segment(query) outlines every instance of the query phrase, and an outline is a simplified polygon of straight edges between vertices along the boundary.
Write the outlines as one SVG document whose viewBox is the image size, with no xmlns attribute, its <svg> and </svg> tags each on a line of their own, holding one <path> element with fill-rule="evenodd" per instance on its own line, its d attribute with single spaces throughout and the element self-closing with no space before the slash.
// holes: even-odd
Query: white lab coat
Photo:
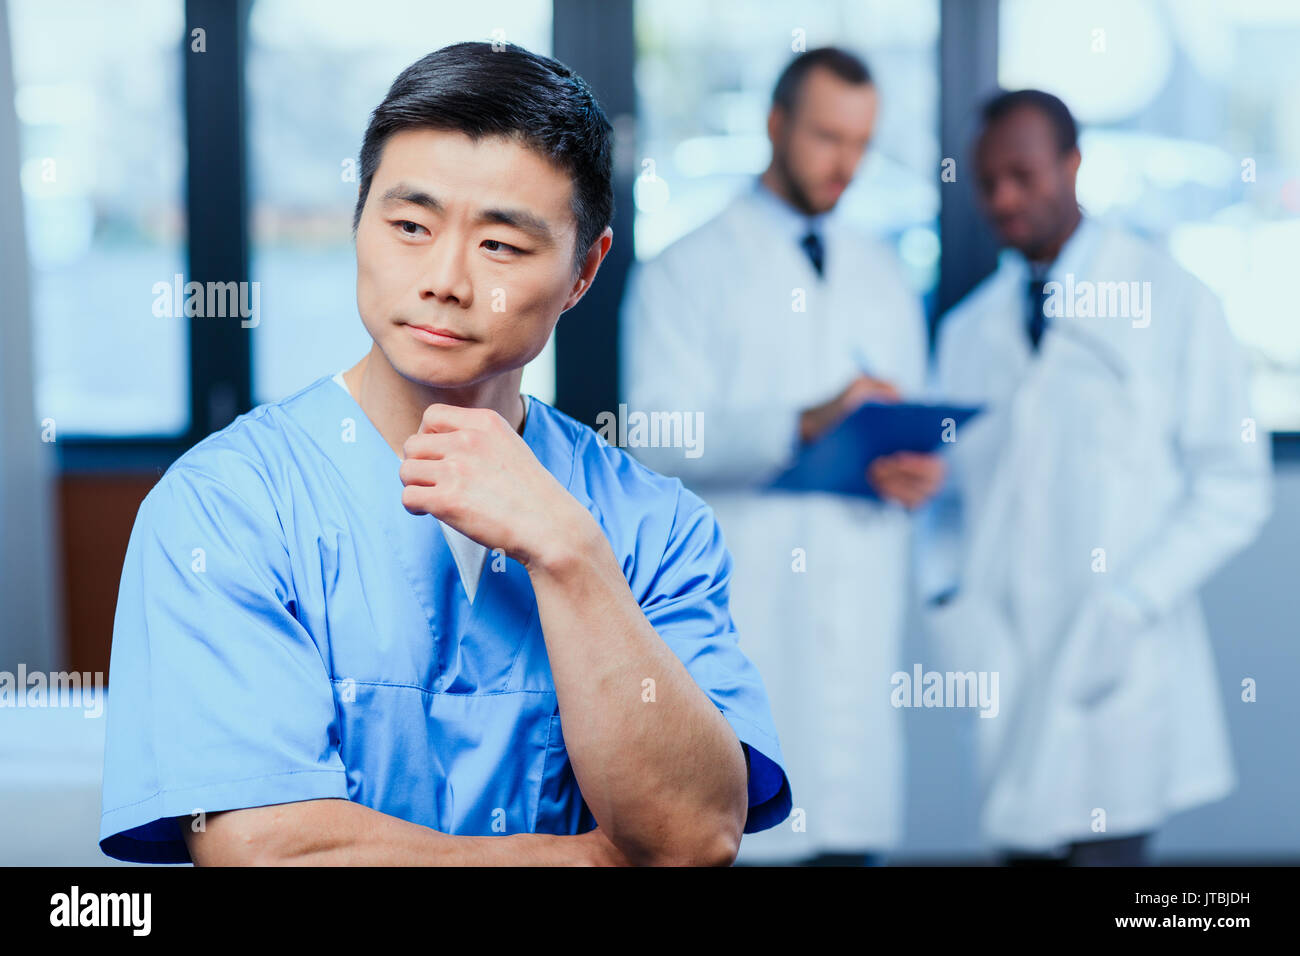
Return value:
<svg viewBox="0 0 1300 956">
<path fill-rule="evenodd" d="M 1269 435 L 1249 436 L 1246 367 L 1214 295 L 1158 248 L 1120 229 L 1085 219 L 1048 277 L 1061 282 L 1149 281 L 1149 326 L 1142 317 L 1054 317 L 1035 358 L 1024 331 L 1026 264 L 1013 254 L 945 318 L 939 330 L 938 387 L 946 399 L 987 403 L 988 412 L 962 428 L 952 449 L 950 486 L 961 501 L 954 599 L 926 614 L 943 670 L 997 670 L 1000 676 L 998 717 L 974 719 L 982 787 L 981 828 L 991 844 L 1044 851 L 1069 841 L 1122 836 L 1153 829 L 1178 810 L 1220 799 L 1236 786 L 1222 703 L 1236 682 L 1219 683 L 1196 589 L 1254 536 L 1270 512 Z"/>
<path fill-rule="evenodd" d="M 924 317 L 919 302 L 905 286 L 889 249 L 831 217 L 825 225 L 826 276 L 821 282 L 797 242 L 774 227 L 759 197 L 745 191 L 716 218 L 633 271 L 623 311 L 623 382 L 629 410 L 703 412 L 702 455 L 691 459 L 679 448 L 632 448 L 632 452 L 660 472 L 679 476 L 714 508 L 734 561 L 731 606 L 742 650 L 756 663 L 768 690 L 792 788 L 795 811 L 784 824 L 742 840 L 741 862 L 783 862 L 823 852 L 889 849 L 901 831 L 903 769 L 900 713 L 889 705 L 890 675 L 898 669 L 908 571 L 910 521 L 898 506 L 825 494 L 761 493 L 760 487 L 794 459 L 799 412 L 833 397 L 861 371 L 860 361 L 908 394 L 924 387 L 926 346 Z M 795 311 L 801 289 L 807 311 Z"/>
</svg>

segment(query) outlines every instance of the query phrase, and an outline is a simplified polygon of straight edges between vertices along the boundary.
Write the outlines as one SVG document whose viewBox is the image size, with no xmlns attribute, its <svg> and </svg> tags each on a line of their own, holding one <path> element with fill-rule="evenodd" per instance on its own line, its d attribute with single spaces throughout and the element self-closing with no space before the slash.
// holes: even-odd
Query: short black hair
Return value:
<svg viewBox="0 0 1300 956">
<path fill-rule="evenodd" d="M 983 128 L 987 128 L 1016 110 L 1027 108 L 1036 110 L 1043 114 L 1052 125 L 1059 152 L 1063 154 L 1078 147 L 1078 133 L 1076 121 L 1063 101 L 1054 95 L 1037 89 L 1024 89 L 1015 91 L 1005 91 L 995 95 L 984 104 L 981 112 Z"/>
<path fill-rule="evenodd" d="M 773 91 L 772 104 L 793 113 L 806 77 L 815 68 L 820 67 L 830 70 L 834 75 L 851 84 L 860 85 L 873 83 L 873 78 L 865 62 L 854 54 L 836 47 L 827 46 L 804 52 L 793 59 L 785 68 L 778 79 Z"/>
<path fill-rule="evenodd" d="M 589 248 L 614 218 L 612 171 L 613 128 L 589 87 L 577 74 L 559 62 L 509 43 L 461 42 L 431 52 L 403 70 L 369 120 L 360 152 L 360 188 L 352 225 L 355 234 L 385 142 L 395 133 L 407 129 L 435 129 L 461 132 L 476 140 L 489 135 L 513 138 L 542 154 L 572 178 L 572 208 L 576 221 L 575 273 L 579 270 Z"/>
</svg>

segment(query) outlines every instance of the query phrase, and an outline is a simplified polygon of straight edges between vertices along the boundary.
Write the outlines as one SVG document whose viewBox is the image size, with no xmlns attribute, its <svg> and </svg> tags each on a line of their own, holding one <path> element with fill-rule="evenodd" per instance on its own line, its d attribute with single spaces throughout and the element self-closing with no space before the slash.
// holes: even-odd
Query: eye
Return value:
<svg viewBox="0 0 1300 956">
<path fill-rule="evenodd" d="M 523 250 L 497 240 L 488 239 L 484 241 L 484 245 L 489 252 L 505 252 L 511 254 L 522 254 Z"/>
<path fill-rule="evenodd" d="M 427 231 L 424 227 L 412 221 L 402 220 L 394 221 L 394 225 L 405 235 L 414 237 L 420 235 L 420 230 Z M 407 227 L 413 227 L 408 229 Z"/>
</svg>

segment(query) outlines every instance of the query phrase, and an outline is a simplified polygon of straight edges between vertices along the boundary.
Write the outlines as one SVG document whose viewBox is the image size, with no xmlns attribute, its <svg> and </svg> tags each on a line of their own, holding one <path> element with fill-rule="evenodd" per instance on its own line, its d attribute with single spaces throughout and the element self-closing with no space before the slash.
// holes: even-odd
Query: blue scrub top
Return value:
<svg viewBox="0 0 1300 956">
<path fill-rule="evenodd" d="M 136 518 L 121 578 L 112 645 L 100 846 L 110 857 L 139 862 L 189 862 L 177 816 L 321 798 L 344 798 L 448 834 L 581 833 L 595 826 L 571 768 L 530 577 L 519 563 L 489 552 L 474 603 L 469 602 L 439 523 L 428 515 L 412 516 L 401 506 L 400 460 L 352 398 L 325 376 L 286 400 L 254 409 L 183 455 L 148 494 Z M 732 562 L 711 509 L 676 479 L 654 473 L 577 422 L 533 397 L 522 436 L 537 458 L 599 521 L 648 620 L 729 722 L 750 757 L 747 834 L 774 826 L 789 816 L 791 793 L 763 682 L 740 648 L 727 601 Z"/>
</svg>

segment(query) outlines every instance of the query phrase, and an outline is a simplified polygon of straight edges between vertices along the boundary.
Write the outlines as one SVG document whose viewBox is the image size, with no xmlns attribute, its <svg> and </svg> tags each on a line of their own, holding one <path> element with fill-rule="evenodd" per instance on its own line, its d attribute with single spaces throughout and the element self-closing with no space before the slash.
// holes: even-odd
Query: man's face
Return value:
<svg viewBox="0 0 1300 956">
<path fill-rule="evenodd" d="M 561 312 L 574 305 L 588 284 L 572 272 L 576 222 L 570 204 L 572 187 L 569 175 L 518 142 L 498 137 L 473 140 L 458 131 L 404 130 L 386 140 L 357 229 L 357 305 L 364 325 L 393 368 L 410 382 L 437 387 L 465 387 L 526 364 L 542 350 Z"/>
<path fill-rule="evenodd" d="M 1061 153 L 1050 120 L 1037 109 L 1020 107 L 985 128 L 976 146 L 976 168 L 979 196 L 985 212 L 1003 242 L 1032 258 L 1059 239 L 1077 207 L 1075 184 L 1080 158 L 1077 148 Z"/>
<path fill-rule="evenodd" d="M 792 113 L 777 108 L 772 111 L 768 128 L 773 147 L 774 160 L 783 173 L 794 199 L 808 214 L 818 214 L 831 210 L 850 183 L 872 136 L 879 98 L 873 84 L 849 84 L 825 68 L 814 68 L 805 77 Z"/>
</svg>

